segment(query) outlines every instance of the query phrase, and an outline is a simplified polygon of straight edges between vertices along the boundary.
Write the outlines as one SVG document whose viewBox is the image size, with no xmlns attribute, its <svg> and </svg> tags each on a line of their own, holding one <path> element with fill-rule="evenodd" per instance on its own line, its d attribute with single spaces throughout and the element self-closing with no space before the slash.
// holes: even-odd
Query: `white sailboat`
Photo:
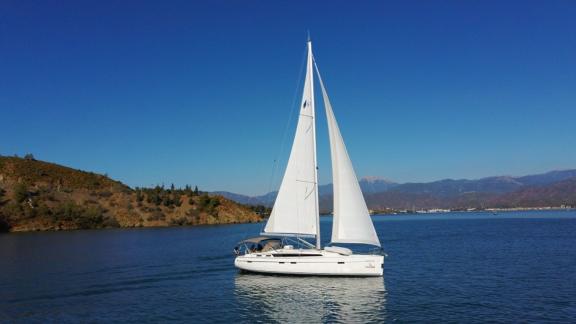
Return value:
<svg viewBox="0 0 576 324">
<path fill-rule="evenodd" d="M 261 236 L 240 242 L 236 250 L 239 255 L 235 258 L 235 266 L 241 270 L 263 273 L 305 275 L 358 276 L 383 276 L 384 255 L 375 254 L 354 254 L 350 249 L 334 245 L 340 243 L 355 243 L 371 245 L 379 248 L 380 244 L 331 106 L 328 96 L 312 53 L 312 43 L 308 39 L 307 48 L 307 66 L 303 93 L 295 136 L 287 166 L 272 212 Z M 316 73 L 321 87 L 328 124 L 332 166 L 334 206 L 333 213 L 333 226 L 330 246 L 321 248 L 319 217 L 317 167 L 316 158 L 316 138 L 314 88 L 314 70 Z M 315 238 L 316 245 L 313 245 L 302 238 Z M 292 238 L 295 244 L 287 244 L 287 238 Z"/>
</svg>

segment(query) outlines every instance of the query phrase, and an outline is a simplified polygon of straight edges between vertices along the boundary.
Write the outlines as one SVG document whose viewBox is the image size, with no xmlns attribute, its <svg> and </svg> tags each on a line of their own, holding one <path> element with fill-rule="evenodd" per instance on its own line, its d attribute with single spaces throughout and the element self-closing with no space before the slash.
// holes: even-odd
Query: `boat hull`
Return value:
<svg viewBox="0 0 576 324">
<path fill-rule="evenodd" d="M 292 256 L 286 256 L 276 255 L 269 253 L 252 253 L 236 257 L 235 262 L 235 266 L 244 271 L 260 273 L 294 275 L 331 276 L 350 276 L 373 277 L 383 276 L 383 271 L 384 257 L 380 255 L 341 255 L 322 251 L 321 255 L 313 256 L 308 255 Z"/>
</svg>

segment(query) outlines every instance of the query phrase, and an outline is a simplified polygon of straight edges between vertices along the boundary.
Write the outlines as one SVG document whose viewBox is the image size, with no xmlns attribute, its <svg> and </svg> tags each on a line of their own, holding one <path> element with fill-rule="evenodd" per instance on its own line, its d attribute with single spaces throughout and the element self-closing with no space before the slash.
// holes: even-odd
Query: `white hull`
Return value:
<svg viewBox="0 0 576 324">
<path fill-rule="evenodd" d="M 383 276 L 383 271 L 384 257 L 380 255 L 343 255 L 323 250 L 292 250 L 290 254 L 278 251 L 250 253 L 236 257 L 235 262 L 235 266 L 242 270 L 252 272 L 274 274 L 301 275 L 326 276 Z"/>
</svg>

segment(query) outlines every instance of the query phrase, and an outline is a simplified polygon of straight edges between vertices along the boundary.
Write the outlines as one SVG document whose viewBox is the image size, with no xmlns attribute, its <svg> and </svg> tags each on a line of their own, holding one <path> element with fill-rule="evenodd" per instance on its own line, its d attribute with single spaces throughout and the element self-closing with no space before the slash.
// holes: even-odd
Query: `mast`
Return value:
<svg viewBox="0 0 576 324">
<path fill-rule="evenodd" d="M 314 175 L 315 206 L 316 226 L 317 233 L 316 234 L 316 249 L 320 250 L 321 246 L 320 223 L 318 189 L 318 169 L 317 160 L 316 125 L 315 111 L 314 88 L 314 74 L 312 68 L 313 61 L 312 49 L 312 45 L 309 33 L 307 42 L 308 46 L 308 65 L 310 70 L 312 71 L 311 76 L 310 88 L 313 116 L 312 126 L 313 146 Z"/>
</svg>

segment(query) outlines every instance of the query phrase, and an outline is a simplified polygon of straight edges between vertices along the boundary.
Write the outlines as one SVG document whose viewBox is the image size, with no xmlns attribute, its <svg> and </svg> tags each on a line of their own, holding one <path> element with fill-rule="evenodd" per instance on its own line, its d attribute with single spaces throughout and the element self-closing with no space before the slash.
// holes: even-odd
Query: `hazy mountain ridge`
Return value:
<svg viewBox="0 0 576 324">
<path fill-rule="evenodd" d="M 257 205 L 272 206 L 278 192 L 274 191 L 263 195 L 255 196 L 251 196 L 234 193 L 226 191 L 214 191 L 213 194 L 218 194 L 242 204 L 251 205 Z M 375 177 L 368 177 L 360 179 L 359 183 L 361 188 L 364 193 L 374 193 L 391 189 L 399 185 L 392 181 L 383 178 Z M 319 185 L 319 194 L 321 201 L 323 197 L 332 196 L 332 184 Z"/>
<path fill-rule="evenodd" d="M 491 205 L 499 207 L 514 207 L 516 206 L 531 207 L 567 205 L 576 206 L 576 176 L 568 179 L 563 180 L 550 184 L 529 186 L 516 191 L 493 198 L 490 202 Z"/>
<path fill-rule="evenodd" d="M 442 208 L 474 208 L 507 207 L 559 206 L 563 204 L 574 205 L 576 201 L 573 197 L 576 192 L 576 188 L 572 187 L 572 179 L 576 179 L 576 169 L 569 170 L 557 170 L 539 174 L 515 177 L 509 176 L 494 176 L 474 180 L 464 179 L 446 179 L 425 183 L 407 183 L 401 184 L 379 178 L 372 177 L 362 178 L 359 182 L 369 209 L 381 209 L 390 208 L 397 209 Z M 320 206 L 321 211 L 330 211 L 332 207 L 332 184 L 319 186 Z M 239 195 L 241 202 L 249 201 L 269 206 L 273 203 L 276 192 L 254 197 Z M 224 196 L 234 200 L 234 194 L 222 192 Z"/>
</svg>

